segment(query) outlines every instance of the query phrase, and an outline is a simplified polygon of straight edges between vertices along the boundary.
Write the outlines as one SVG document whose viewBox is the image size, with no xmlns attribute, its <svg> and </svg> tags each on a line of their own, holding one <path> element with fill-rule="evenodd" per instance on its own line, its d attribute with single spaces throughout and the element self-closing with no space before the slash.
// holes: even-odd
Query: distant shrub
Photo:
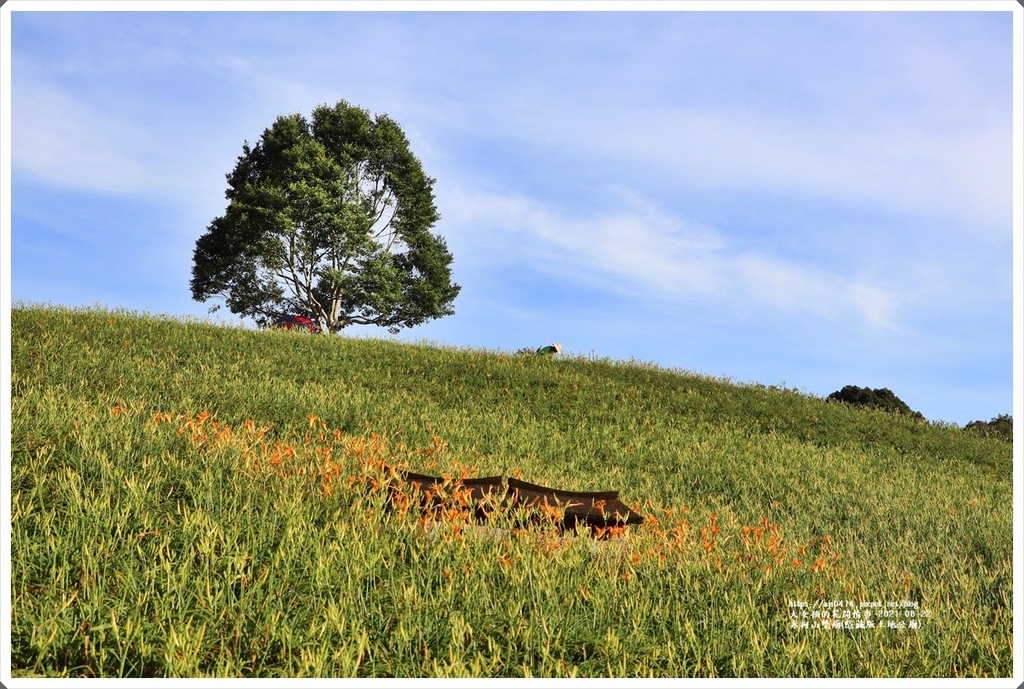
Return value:
<svg viewBox="0 0 1024 689">
<path fill-rule="evenodd" d="M 987 436 L 1002 438 L 1012 442 L 1013 435 L 1012 416 L 1009 414 L 1002 414 L 992 419 L 988 422 L 979 421 L 974 421 L 968 424 L 964 429 Z"/>
<path fill-rule="evenodd" d="M 866 407 L 880 409 L 894 413 L 903 414 L 923 420 L 925 418 L 921 413 L 914 411 L 888 388 L 874 389 L 848 385 L 829 395 L 828 399 Z"/>
</svg>

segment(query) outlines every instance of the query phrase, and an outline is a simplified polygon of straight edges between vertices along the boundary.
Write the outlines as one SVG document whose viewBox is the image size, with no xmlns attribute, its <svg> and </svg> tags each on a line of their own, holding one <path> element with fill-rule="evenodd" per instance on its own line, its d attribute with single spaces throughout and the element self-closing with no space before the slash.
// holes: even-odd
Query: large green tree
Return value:
<svg viewBox="0 0 1024 689">
<path fill-rule="evenodd" d="M 247 141 L 233 171 L 227 175 L 227 209 L 196 242 L 191 283 L 193 298 L 199 301 L 221 296 L 231 312 L 266 325 L 285 313 L 306 314 L 325 331 L 335 333 L 352 324 L 378 325 L 394 331 L 453 313 L 452 304 L 461 288 L 451 281 L 451 255 L 443 238 L 430 230 L 440 217 L 434 205 L 433 179 L 427 177 L 399 125 L 385 114 L 372 117 L 367 110 L 341 101 L 334 106 L 322 105 L 313 110 L 311 121 L 299 114 L 279 117 L 252 148 Z"/>
</svg>

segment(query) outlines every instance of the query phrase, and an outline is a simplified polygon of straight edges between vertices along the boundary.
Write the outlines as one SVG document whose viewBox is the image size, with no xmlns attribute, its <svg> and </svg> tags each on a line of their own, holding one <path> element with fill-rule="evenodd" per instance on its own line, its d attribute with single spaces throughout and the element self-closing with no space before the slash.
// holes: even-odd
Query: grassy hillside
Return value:
<svg viewBox="0 0 1024 689">
<path fill-rule="evenodd" d="M 12 659 L 14 675 L 431 676 L 1008 676 L 1011 671 L 1012 446 L 1005 441 L 780 390 L 610 360 L 554 359 L 370 340 L 250 331 L 115 312 L 18 306 L 12 311 Z M 374 482 L 383 463 L 432 474 L 502 474 L 571 490 L 617 489 L 649 519 L 612 547 L 507 529 L 501 539 L 474 537 L 456 522 L 439 531 L 412 512 L 384 513 L 381 495 L 356 489 Z M 824 609 L 854 628 L 820 629 Z"/>
</svg>

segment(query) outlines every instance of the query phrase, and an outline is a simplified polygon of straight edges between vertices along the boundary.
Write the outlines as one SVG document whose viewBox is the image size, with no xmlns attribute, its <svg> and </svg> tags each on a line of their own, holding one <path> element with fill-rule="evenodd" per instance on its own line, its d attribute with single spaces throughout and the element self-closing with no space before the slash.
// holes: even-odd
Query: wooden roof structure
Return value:
<svg viewBox="0 0 1024 689">
<path fill-rule="evenodd" d="M 545 516 L 556 522 L 560 530 L 571 530 L 588 526 L 594 534 L 610 527 L 625 527 L 643 523 L 643 516 L 621 501 L 617 490 L 591 492 L 563 490 L 531 483 L 510 477 L 505 485 L 501 476 L 450 479 L 411 472 L 402 472 L 401 477 L 421 494 L 420 506 L 422 510 L 436 513 L 445 508 L 472 511 L 478 522 L 486 522 L 495 510 L 518 510 L 525 513 L 528 521 L 541 521 Z"/>
</svg>

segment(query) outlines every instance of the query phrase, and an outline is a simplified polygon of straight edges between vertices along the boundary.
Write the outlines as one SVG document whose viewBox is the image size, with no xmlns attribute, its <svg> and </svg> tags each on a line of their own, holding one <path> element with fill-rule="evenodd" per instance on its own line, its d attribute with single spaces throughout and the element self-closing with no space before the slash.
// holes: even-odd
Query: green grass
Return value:
<svg viewBox="0 0 1024 689">
<path fill-rule="evenodd" d="M 1012 445 L 958 429 L 824 401 L 799 392 L 731 382 L 634 362 L 517 356 L 510 353 L 237 329 L 122 312 L 15 305 L 12 311 L 12 675 L 17 676 L 305 676 L 1008 677 L 1012 671 Z M 382 493 L 368 489 L 385 464 L 433 474 L 519 474 L 528 481 L 574 490 L 616 489 L 650 519 L 608 548 L 535 529 L 520 533 L 496 516 L 503 538 L 479 537 L 455 521 L 428 531 L 416 511 L 385 511 Z M 875 629 L 792 629 L 790 602 L 916 603 L 919 629 L 889 629 L 878 615 Z"/>
</svg>

